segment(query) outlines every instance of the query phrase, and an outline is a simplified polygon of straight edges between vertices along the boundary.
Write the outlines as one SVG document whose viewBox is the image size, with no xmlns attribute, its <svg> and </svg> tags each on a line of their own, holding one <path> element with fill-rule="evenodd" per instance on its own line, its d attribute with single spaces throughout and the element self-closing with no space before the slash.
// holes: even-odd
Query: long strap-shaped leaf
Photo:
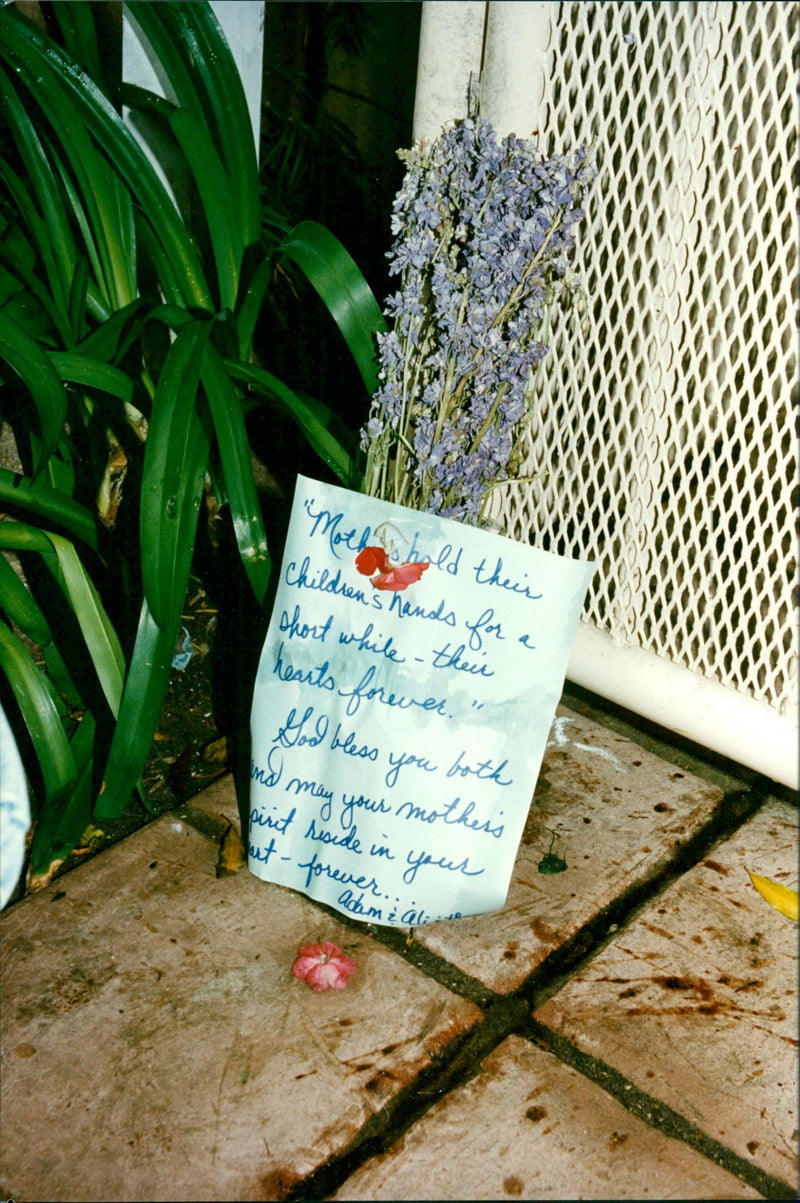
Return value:
<svg viewBox="0 0 800 1203">
<path fill-rule="evenodd" d="M 258 243 L 260 235 L 260 186 L 257 153 L 247 101 L 238 68 L 210 4 L 183 3 L 170 6 L 169 16 L 174 20 L 185 43 L 189 47 L 192 64 L 207 95 L 215 118 L 219 144 L 229 177 L 235 184 L 237 191 L 237 217 L 240 222 L 240 237 L 245 248 Z"/>
<path fill-rule="evenodd" d="M 99 819 L 115 817 L 122 811 L 141 775 L 151 747 L 167 686 L 190 568 L 205 473 L 210 451 L 210 438 L 195 408 L 201 360 L 212 324 L 193 321 L 182 328 L 171 347 L 158 382 L 146 448 L 142 488 L 141 525 L 145 597 L 100 794 L 94 811 Z M 151 608 L 150 597 L 155 597 L 160 610 L 157 616 Z"/>
<path fill-rule="evenodd" d="M 72 276 L 77 262 L 77 251 L 62 197 L 51 164 L 30 118 L 5 72 L 0 71 L 0 103 L 22 160 L 29 189 L 7 164 L 3 164 L 2 175 L 18 207 L 21 219 L 25 221 L 35 239 L 45 270 L 54 302 L 54 308 L 62 318 L 67 314 Z M 58 326 L 68 326 L 63 320 Z"/>
<path fill-rule="evenodd" d="M 49 357 L 61 380 L 91 388 L 96 388 L 113 396 L 124 402 L 132 402 L 134 391 L 134 382 L 127 374 L 109 364 L 101 362 L 89 356 L 71 352 L 50 352 Z"/>
<path fill-rule="evenodd" d="M 62 587 L 79 622 L 87 648 L 111 712 L 117 716 L 123 689 L 124 658 L 118 638 L 102 604 L 101 600 L 72 543 L 60 536 L 50 533 L 46 536 L 56 553 Z"/>
<path fill-rule="evenodd" d="M 57 46 L 9 5 L 0 10 L 0 53 L 25 80 L 50 120 L 55 120 L 65 97 L 75 106 L 87 128 L 102 148 L 104 154 L 123 178 L 154 231 L 180 284 L 184 303 L 213 312 L 213 303 L 201 265 L 190 237 L 163 185 L 138 143 L 99 89 Z"/>
<path fill-rule="evenodd" d="M 87 137 L 76 138 L 65 131 L 61 136 L 70 166 L 66 167 L 59 154 L 51 152 L 74 221 L 81 234 L 88 261 L 92 266 L 94 278 L 87 286 L 87 299 L 96 318 L 104 321 L 114 311 L 135 299 L 137 290 L 135 229 L 131 197 L 124 184 L 110 169 L 103 157 L 95 152 L 92 140 Z M 72 162 L 75 158 L 82 164 L 77 187 L 72 178 Z M 76 341 L 82 337 L 82 333 L 76 333 Z M 73 116 L 73 126 L 78 123 Z"/>
<path fill-rule="evenodd" d="M 76 764 L 54 703 L 41 674 L 35 666 L 21 641 L 4 622 L 0 621 L 0 665 L 9 681 L 32 741 L 43 777 L 46 802 L 66 796 L 76 779 Z"/>
<path fill-rule="evenodd" d="M 29 333 L 43 334 L 47 329 L 47 318 L 57 330 L 65 344 L 69 347 L 72 336 L 68 312 L 59 308 L 50 287 L 36 276 L 34 270 L 37 253 L 18 223 L 8 231 L 0 241 L 0 263 L 27 289 L 25 304 Z M 20 179 L 10 169 L 7 163 L 0 157 L 0 178 L 7 186 L 19 213 L 24 213 L 36 246 L 47 245 L 44 221 L 35 213 L 32 198 Z M 37 303 L 44 312 L 36 326 L 30 319 Z"/>
<path fill-rule="evenodd" d="M 166 693 L 180 619 L 180 611 L 171 629 L 164 629 L 157 624 L 145 601 L 142 606 L 139 624 L 114 735 L 105 768 L 101 790 L 95 805 L 95 815 L 99 820 L 117 817 L 125 807 L 138 783 L 151 748 Z"/>
<path fill-rule="evenodd" d="M 0 610 L 4 611 L 9 620 L 21 633 L 39 645 L 50 644 L 52 637 L 52 633 L 46 618 L 27 587 L 20 578 L 5 556 L 0 555 Z M 0 526 L 0 538 L 2 535 L 2 526 L 9 525 L 3 522 Z"/>
<path fill-rule="evenodd" d="M 41 347 L 22 326 L 0 309 L 0 355 L 19 375 L 29 390 L 39 418 L 42 440 L 38 462 L 34 466 L 34 478 L 40 474 L 62 437 L 67 410 L 67 398 L 63 383 L 52 363 Z"/>
<path fill-rule="evenodd" d="M 185 155 L 196 184 L 205 214 L 216 265 L 220 307 L 232 310 L 236 302 L 243 251 L 243 247 L 236 217 L 236 192 L 224 173 L 222 165 L 204 124 L 188 111 L 179 108 L 171 115 L 170 124 Z"/>
<path fill-rule="evenodd" d="M 186 159 L 199 193 L 213 250 L 217 270 L 219 306 L 233 309 L 236 299 L 243 249 L 239 203 L 241 181 L 226 173 L 214 136 L 210 109 L 204 108 L 202 91 L 198 88 L 197 69 L 175 18 L 175 5 L 155 5 L 146 2 L 127 4 L 127 10 L 134 25 L 140 27 L 146 41 L 152 48 L 177 100 L 177 106 L 152 97 L 151 101 L 166 118 Z M 136 104 L 137 97 L 144 99 L 148 96 L 142 89 L 132 89 L 125 94 L 130 103 Z"/>
<path fill-rule="evenodd" d="M 53 162 L 60 177 L 60 184 L 81 229 L 89 256 L 94 263 L 99 293 L 107 309 L 115 309 L 130 301 L 135 294 L 135 260 L 128 238 L 130 220 L 120 220 L 121 204 L 130 207 L 130 196 L 119 196 L 119 181 L 105 157 L 99 153 L 72 94 L 58 83 L 55 73 L 48 71 L 31 78 L 26 67 L 17 61 L 20 81 L 27 86 L 33 99 L 41 105 L 55 140 L 48 154 L 48 165 Z M 35 106 L 26 100 L 26 106 L 35 111 Z M 83 76 L 87 86 L 91 82 L 87 76 Z M 0 34 L 5 33 L 5 26 L 0 26 Z"/>
<path fill-rule="evenodd" d="M 243 249 L 258 242 L 260 230 L 260 190 L 256 151 L 247 103 L 238 69 L 210 4 L 182 2 L 156 5 L 144 0 L 125 5 L 134 23 L 139 26 L 159 58 L 181 111 L 188 118 L 185 130 L 175 126 L 199 186 L 205 190 L 204 205 L 208 206 L 209 192 L 202 174 L 203 154 L 221 171 L 226 194 L 221 203 L 228 205 L 224 219 L 237 261 L 237 278 Z M 221 305 L 233 308 L 233 301 L 223 300 Z M 194 130 L 194 140 L 187 136 Z"/>
<path fill-rule="evenodd" d="M 238 184 L 227 176 L 210 131 L 196 107 L 177 106 L 139 86 L 124 84 L 121 97 L 128 108 L 146 115 L 159 125 L 159 149 L 169 146 L 168 155 L 183 155 L 194 179 L 204 213 L 217 271 L 219 306 L 233 309 L 236 300 L 243 247 L 236 217 Z M 192 203 L 190 217 L 196 221 L 198 216 Z M 172 49 L 170 41 L 166 39 L 167 48 Z"/>
<path fill-rule="evenodd" d="M 78 726 L 69 744 L 76 766 L 76 776 L 68 791 L 59 799 L 46 803 L 38 819 L 32 842 L 29 866 L 29 889 L 34 891 L 48 884 L 56 870 L 77 844 L 91 819 L 93 756 L 96 723 L 93 715 L 87 712 Z"/>
<path fill-rule="evenodd" d="M 103 86 L 103 70 L 97 36 L 96 19 L 91 7 L 86 4 L 84 0 L 59 0 L 58 6 L 52 11 L 59 24 L 66 49 L 75 61 L 87 71 L 89 75 L 98 86 Z"/>
<path fill-rule="evenodd" d="M 231 361 L 224 360 L 209 339 L 203 351 L 201 374 L 218 443 L 223 477 L 238 546 L 243 564 L 259 604 L 263 603 L 271 571 L 271 560 L 253 476 L 249 442 L 247 436 L 241 399 L 231 380 L 237 377 Z M 179 331 L 179 337 L 186 336 L 193 320 L 185 311 L 173 306 L 163 305 L 152 310 L 150 316 Z"/>
<path fill-rule="evenodd" d="M 246 362 L 251 360 L 255 328 L 274 268 L 271 258 L 260 260 L 247 281 L 243 280 L 237 304 L 236 326 L 239 345 L 238 352 L 239 359 Z"/>
<path fill-rule="evenodd" d="M 239 553 L 259 605 L 263 604 L 271 571 L 271 562 L 253 474 L 250 449 L 240 397 L 231 382 L 231 378 L 221 357 L 213 345 L 209 342 L 204 349 L 202 376 L 219 447 L 221 466 Z"/>
<path fill-rule="evenodd" d="M 276 253 L 292 260 L 301 270 L 320 297 L 336 322 L 354 358 L 370 398 L 378 386 L 378 369 L 374 334 L 386 331 L 386 324 L 376 299 L 355 262 L 338 239 L 325 227 L 315 222 L 308 221 L 298 224 Z"/>
<path fill-rule="evenodd" d="M 324 404 L 300 396 L 267 370 L 255 364 L 236 363 L 226 360 L 225 365 L 233 378 L 252 385 L 259 391 L 279 400 L 315 451 L 347 488 L 359 488 L 360 474 L 355 437 Z"/>
<path fill-rule="evenodd" d="M 35 481 L 6 469 L 0 468 L 0 507 L 25 516 L 36 515 L 58 528 L 64 529 L 94 550 L 98 549 L 97 526 L 94 517 L 90 511 L 67 495 L 39 481 Z M 4 539 L 13 533 L 12 529 L 16 524 L 9 523 L 4 531 Z"/>
<path fill-rule="evenodd" d="M 119 640 L 97 592 L 72 543 L 68 540 L 51 532 L 45 532 L 21 522 L 0 523 L 0 549 L 40 553 L 54 573 L 79 623 L 89 654 L 112 713 L 116 715 L 121 697 L 125 664 Z M 4 557 L 0 557 L 0 605 L 23 632 L 40 644 L 49 643 L 52 636 L 46 619 L 31 595 L 16 575 Z"/>
<path fill-rule="evenodd" d="M 145 298 L 140 297 L 113 314 L 82 341 L 76 349 L 80 354 L 97 362 L 107 363 L 124 352 L 127 342 L 131 335 L 135 337 L 138 327 L 134 325 L 133 319 L 146 303 Z"/>
<path fill-rule="evenodd" d="M 140 510 L 140 531 L 144 590 L 152 618 L 162 629 L 171 629 L 175 612 L 179 614 L 184 598 L 210 445 L 209 438 L 198 416 L 196 408 L 202 358 L 212 327 L 211 323 L 193 321 L 179 332 L 167 355 L 157 386 L 145 449 Z"/>
</svg>

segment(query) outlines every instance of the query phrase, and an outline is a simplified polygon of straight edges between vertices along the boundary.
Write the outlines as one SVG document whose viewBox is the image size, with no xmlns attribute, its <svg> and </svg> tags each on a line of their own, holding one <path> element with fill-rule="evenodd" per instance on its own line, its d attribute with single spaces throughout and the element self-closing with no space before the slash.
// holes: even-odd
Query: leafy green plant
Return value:
<svg viewBox="0 0 800 1203">
<path fill-rule="evenodd" d="M 120 815 L 140 779 L 165 697 L 205 490 L 228 508 L 239 554 L 255 598 L 262 605 L 270 578 L 270 555 L 252 473 L 245 417 L 264 400 L 283 406 L 314 450 L 346 486 L 358 486 L 362 475 L 356 438 L 320 401 L 299 395 L 253 358 L 253 335 L 277 262 L 306 276 L 333 315 L 358 365 L 368 396 L 378 384 L 371 333 L 384 327 L 379 307 L 353 261 L 333 235 L 314 223 L 301 223 L 271 255 L 260 249 L 259 177 L 246 103 L 236 66 L 208 3 L 125 4 L 126 15 L 144 37 L 172 100 L 111 82 L 103 74 L 93 5 L 65 0 L 49 7 L 53 39 L 7 5 L 0 13 L 0 100 L 5 116 L 0 162 L 0 407 L 20 462 L 0 469 L 0 661 L 29 741 L 21 747 L 36 797 L 37 822 L 31 852 L 31 884 L 43 883 L 76 844 L 88 822 Z M 123 102 L 158 131 L 157 153 L 184 168 L 176 202 L 120 113 Z"/>
</svg>

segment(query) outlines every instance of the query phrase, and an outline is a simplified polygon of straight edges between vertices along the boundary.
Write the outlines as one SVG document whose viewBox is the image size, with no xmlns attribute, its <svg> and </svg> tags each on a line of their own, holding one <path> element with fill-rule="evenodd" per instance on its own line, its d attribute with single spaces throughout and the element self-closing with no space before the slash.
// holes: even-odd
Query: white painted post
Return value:
<svg viewBox="0 0 800 1203">
<path fill-rule="evenodd" d="M 435 137 L 445 123 L 466 114 L 467 96 L 471 76 L 477 81 L 480 73 L 485 20 L 488 5 L 482 0 L 423 0 L 413 130 L 415 140 Z"/>
<path fill-rule="evenodd" d="M 550 43 L 559 5 L 551 0 L 480 0 L 427 0 L 423 3 L 414 123 L 414 138 L 434 137 L 446 122 L 464 114 L 470 76 L 481 81 L 482 109 L 501 137 L 512 131 L 525 138 L 539 128 L 541 107 L 545 97 L 551 55 Z"/>
<path fill-rule="evenodd" d="M 501 138 L 512 131 L 524 139 L 539 129 L 539 116 L 544 98 L 550 67 L 550 42 L 557 15 L 558 5 L 547 0 L 495 0 L 487 5 L 488 10 L 485 51 L 482 75 L 482 112 L 492 123 Z"/>
</svg>

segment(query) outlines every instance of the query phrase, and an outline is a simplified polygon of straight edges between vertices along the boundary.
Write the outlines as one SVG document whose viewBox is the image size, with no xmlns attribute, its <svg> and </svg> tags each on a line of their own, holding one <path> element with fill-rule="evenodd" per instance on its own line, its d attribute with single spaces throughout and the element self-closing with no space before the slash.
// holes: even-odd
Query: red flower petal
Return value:
<svg viewBox="0 0 800 1203">
<path fill-rule="evenodd" d="M 370 576 L 377 571 L 382 573 L 390 570 L 391 566 L 385 551 L 382 547 L 372 546 L 363 549 L 357 556 L 355 562 L 358 571 L 362 574 Z"/>
<path fill-rule="evenodd" d="M 419 580 L 422 574 L 429 566 L 429 562 L 414 562 L 392 567 L 388 572 L 384 571 L 372 580 L 373 586 L 379 590 L 402 591 L 410 584 Z"/>
</svg>

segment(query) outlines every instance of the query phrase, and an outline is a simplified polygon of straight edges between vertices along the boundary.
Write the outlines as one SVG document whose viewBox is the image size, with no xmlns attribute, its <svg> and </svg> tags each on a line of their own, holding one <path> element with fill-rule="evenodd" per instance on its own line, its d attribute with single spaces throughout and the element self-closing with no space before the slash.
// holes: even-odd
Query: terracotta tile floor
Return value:
<svg viewBox="0 0 800 1203">
<path fill-rule="evenodd" d="M 237 810 L 230 777 L 2 914 L 2 1070 L 0 1104 L 0 1198 L 18 1200 L 347 1199 L 794 1198 L 797 1186 L 797 926 L 756 895 L 744 867 L 797 886 L 797 811 L 789 802 L 755 795 L 733 779 L 648 749 L 620 731 L 562 707 L 556 721 L 504 910 L 496 915 L 433 925 L 408 934 L 339 919 L 301 896 L 250 876 L 215 877 L 219 835 Z M 358 970 L 345 990 L 313 993 L 289 971 L 299 945 L 330 938 L 357 961 Z M 567 872 L 544 876 L 537 868 L 555 832 Z"/>
</svg>

